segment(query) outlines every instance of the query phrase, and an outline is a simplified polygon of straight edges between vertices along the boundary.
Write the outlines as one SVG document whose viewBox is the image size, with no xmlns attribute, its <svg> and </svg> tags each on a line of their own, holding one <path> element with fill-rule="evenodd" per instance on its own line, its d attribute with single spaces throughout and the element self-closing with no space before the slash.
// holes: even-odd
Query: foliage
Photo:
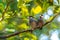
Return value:
<svg viewBox="0 0 60 40">
<path fill-rule="evenodd" d="M 43 18 L 44 22 L 48 22 L 49 21 L 53 18 L 56 13 L 59 13 L 60 9 L 60 1 L 58 0 L 57 0 L 58 4 L 56 2 L 56 5 L 54 0 L 12 0 L 14 1 L 10 0 L 0 0 L 0 21 L 1 19 L 0 24 L 0 34 L 3 33 L 2 35 L 10 34 L 20 31 L 20 32 L 24 30 L 27 30 L 33 28 L 29 25 L 29 21 L 28 17 L 31 16 L 32 16 L 37 20 L 42 13 L 43 16 L 47 15 L 50 17 L 47 19 L 46 20 L 44 16 L 44 20 Z M 50 23 L 52 24 L 49 24 L 45 26 L 44 26 L 42 30 L 37 30 L 39 29 L 34 30 L 33 33 L 28 32 L 20 33 L 19 35 L 8 38 L 5 39 L 7 40 L 39 40 L 39 36 L 42 34 L 45 34 L 49 36 L 49 31 L 54 29 L 58 29 L 59 28 L 60 29 L 59 25 L 60 27 L 60 23 L 56 21 L 57 17 L 53 22 Z M 49 8 L 50 9 L 54 12 L 53 13 L 52 15 L 49 15 L 50 13 L 49 14 L 47 13 Z M 47 18 L 47 17 L 46 16 L 46 18 Z"/>
</svg>

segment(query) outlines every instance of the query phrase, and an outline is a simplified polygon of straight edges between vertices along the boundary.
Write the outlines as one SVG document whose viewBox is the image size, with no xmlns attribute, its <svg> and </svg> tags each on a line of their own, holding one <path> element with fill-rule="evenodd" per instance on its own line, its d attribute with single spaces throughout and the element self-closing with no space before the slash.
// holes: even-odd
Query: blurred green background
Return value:
<svg viewBox="0 0 60 40">
<path fill-rule="evenodd" d="M 44 22 L 46 22 L 52 19 L 53 16 L 57 13 L 59 13 L 60 9 L 60 0 L 12 0 L 14 1 L 10 0 L 0 0 L 0 20 L 2 19 L 2 17 L 4 11 L 4 17 L 5 18 L 1 21 L 0 21 L 0 36 L 5 35 L 11 34 L 16 32 L 26 30 L 31 29 L 31 26 L 27 25 L 29 22 L 29 21 L 28 17 L 31 16 L 32 16 L 37 20 L 42 13 L 43 15 L 44 19 L 43 17 Z M 60 15 L 58 15 L 53 21 L 45 26 L 44 26 L 42 30 L 37 29 L 32 32 L 34 33 L 27 32 L 21 33 L 18 35 L 14 36 L 4 39 L 0 39 L 1 40 L 60 40 Z M 5 10 L 6 10 L 5 13 L 4 10 Z M 8 5 L 8 7 L 6 6 Z M 7 10 L 6 8 L 7 7 Z"/>
</svg>

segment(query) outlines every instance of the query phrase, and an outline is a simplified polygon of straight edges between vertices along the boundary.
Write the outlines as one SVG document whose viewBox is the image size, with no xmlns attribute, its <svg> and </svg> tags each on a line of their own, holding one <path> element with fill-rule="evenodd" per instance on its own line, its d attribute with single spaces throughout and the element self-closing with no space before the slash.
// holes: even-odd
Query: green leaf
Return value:
<svg viewBox="0 0 60 40">
<path fill-rule="evenodd" d="M 15 12 L 16 9 L 17 11 L 17 0 L 14 0 L 14 1 L 10 3 L 10 5 L 11 11 Z"/>
<path fill-rule="evenodd" d="M 2 3 L 0 3 L 0 12 L 3 12 L 4 6 L 4 4 Z"/>
</svg>

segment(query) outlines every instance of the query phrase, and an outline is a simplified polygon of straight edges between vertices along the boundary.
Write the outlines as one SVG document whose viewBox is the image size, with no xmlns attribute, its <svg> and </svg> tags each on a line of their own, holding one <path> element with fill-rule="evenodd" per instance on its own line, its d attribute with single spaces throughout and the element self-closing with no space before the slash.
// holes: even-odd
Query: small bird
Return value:
<svg viewBox="0 0 60 40">
<path fill-rule="evenodd" d="M 41 27 L 39 28 L 42 29 L 42 25 L 44 24 L 43 17 L 43 15 L 40 15 L 40 16 L 37 23 L 37 27 Z"/>
<path fill-rule="evenodd" d="M 29 23 L 32 28 L 33 31 L 34 29 L 34 27 L 35 29 L 37 25 L 37 21 L 31 16 L 29 16 Z"/>
</svg>

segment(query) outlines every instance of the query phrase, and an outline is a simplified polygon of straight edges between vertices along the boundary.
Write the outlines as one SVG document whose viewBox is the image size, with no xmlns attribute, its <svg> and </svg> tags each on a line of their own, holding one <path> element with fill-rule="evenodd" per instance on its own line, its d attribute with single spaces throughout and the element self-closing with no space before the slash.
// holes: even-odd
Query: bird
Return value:
<svg viewBox="0 0 60 40">
<path fill-rule="evenodd" d="M 40 15 L 38 21 L 37 19 L 38 23 L 37 21 L 37 27 L 41 27 L 40 28 L 41 31 L 43 27 L 42 27 L 44 23 L 43 19 L 43 15 Z"/>
<path fill-rule="evenodd" d="M 37 21 L 33 18 L 35 17 L 29 16 L 29 23 L 32 28 L 33 31 L 36 27 L 37 25 Z"/>
</svg>

